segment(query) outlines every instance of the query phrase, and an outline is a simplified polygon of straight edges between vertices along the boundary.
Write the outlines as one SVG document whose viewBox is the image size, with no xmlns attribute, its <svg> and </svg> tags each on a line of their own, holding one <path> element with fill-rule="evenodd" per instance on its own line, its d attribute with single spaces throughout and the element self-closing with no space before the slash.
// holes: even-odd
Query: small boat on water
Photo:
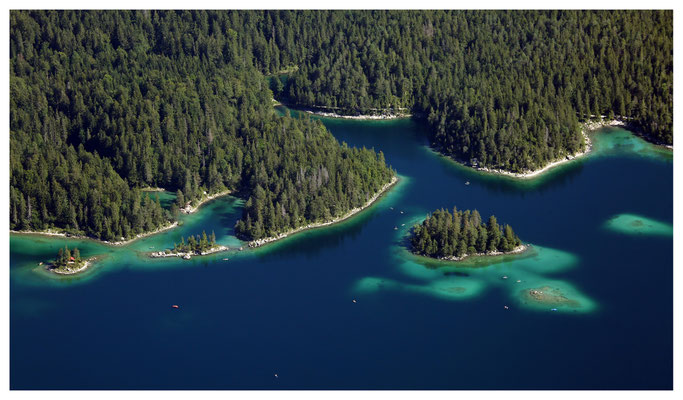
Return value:
<svg viewBox="0 0 683 400">
<path fill-rule="evenodd" d="M 464 183 L 466 184 L 464 185 L 470 185 L 470 182 L 468 181 Z"/>
<path fill-rule="evenodd" d="M 506 305 L 505 304 L 504 309 L 508 310 L 506 309 L 508 309 L 510 308 Z"/>
<path fill-rule="evenodd" d="M 508 276 L 503 276 L 502 279 L 508 279 Z"/>
<path fill-rule="evenodd" d="M 224 261 L 228 261 L 230 259 L 228 258 L 223 258 Z"/>
<path fill-rule="evenodd" d="M 173 306 L 172 304 L 172 308 L 177 309 L 179 309 L 179 306 L 174 304 Z"/>
<path fill-rule="evenodd" d="M 353 299 L 352 301 L 353 303 L 357 303 L 356 299 Z"/>
</svg>

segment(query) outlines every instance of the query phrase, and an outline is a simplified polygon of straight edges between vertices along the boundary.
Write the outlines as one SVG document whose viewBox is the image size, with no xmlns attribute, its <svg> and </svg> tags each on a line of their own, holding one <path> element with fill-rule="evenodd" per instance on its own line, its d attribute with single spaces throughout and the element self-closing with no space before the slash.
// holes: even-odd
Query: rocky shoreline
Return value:
<svg viewBox="0 0 683 400">
<path fill-rule="evenodd" d="M 84 271 L 89 267 L 96 261 L 97 257 L 91 257 L 83 262 L 83 265 L 76 269 L 72 269 L 67 266 L 67 267 L 59 269 L 52 264 L 48 264 L 46 267 L 47 271 L 60 275 L 74 275 Z"/>
<path fill-rule="evenodd" d="M 313 223 L 282 233 L 276 236 L 254 240 L 248 243 L 249 248 L 259 247 L 266 244 L 288 237 L 288 236 L 305 230 L 328 226 L 345 220 L 362 211 L 371 205 L 385 192 L 398 181 L 397 177 L 393 176 L 391 181 L 383 186 L 364 206 L 355 208 L 344 215 L 326 222 Z"/>
<path fill-rule="evenodd" d="M 130 239 L 117 241 L 110 241 L 102 240 L 82 235 L 78 235 L 56 230 L 50 229 L 43 231 L 22 231 L 10 230 L 10 233 L 33 235 L 56 236 L 72 239 L 76 239 L 91 240 L 113 246 L 122 246 L 144 237 L 152 235 L 174 228 L 179 225 L 177 220 L 167 225 L 152 231 L 141 233 Z"/>
<path fill-rule="evenodd" d="M 158 258 L 175 257 L 179 257 L 188 260 L 193 256 L 203 256 L 217 253 L 230 250 L 227 246 L 219 245 L 212 248 L 202 252 L 166 252 L 165 250 L 157 252 L 153 252 L 149 254 L 149 258 Z"/>
<path fill-rule="evenodd" d="M 615 126 L 629 127 L 628 123 L 621 119 L 606 120 L 604 118 L 598 121 L 589 121 L 583 124 L 581 133 L 584 138 L 586 146 L 585 150 L 572 154 L 566 156 L 562 158 L 549 163 L 539 169 L 517 173 L 499 169 L 495 169 L 484 167 L 480 167 L 466 163 L 462 164 L 480 171 L 495 174 L 507 176 L 520 179 L 526 179 L 533 178 L 559 165 L 569 162 L 586 155 L 592 150 L 592 144 L 587 132 L 593 131 L 604 127 Z"/>
<path fill-rule="evenodd" d="M 306 107 L 294 104 L 290 104 L 273 99 L 275 107 L 281 105 L 290 108 L 294 110 L 311 114 L 323 117 L 344 119 L 365 120 L 387 120 L 405 118 L 409 118 L 413 115 L 405 111 L 410 109 L 401 107 L 386 109 L 369 109 L 367 110 L 376 112 L 372 114 L 358 114 L 354 115 L 346 114 L 338 114 L 344 110 L 339 107 L 313 106 Z"/>
<path fill-rule="evenodd" d="M 130 243 L 141 238 L 149 236 L 168 230 L 172 229 L 179 225 L 177 220 L 167 225 L 159 228 L 155 230 L 139 234 L 134 237 L 134 238 L 126 240 L 113 242 L 106 241 L 102 241 L 102 242 L 110 245 L 119 246 L 125 245 Z"/>
<path fill-rule="evenodd" d="M 460 257 L 453 256 L 443 257 L 431 257 L 426 255 L 415 253 L 413 253 L 417 255 L 423 257 L 434 258 L 439 260 L 448 261 L 462 261 L 469 257 L 494 256 L 518 254 L 522 253 L 529 249 L 530 245 L 521 244 L 523 245 L 518 246 L 512 250 L 507 252 L 501 252 L 499 251 L 487 253 L 481 253 L 465 254 Z"/>
<path fill-rule="evenodd" d="M 231 193 L 231 191 L 226 189 L 226 190 L 212 194 L 213 195 L 208 195 L 204 191 L 204 197 L 201 198 L 196 205 L 192 205 L 192 202 L 188 202 L 185 207 L 179 209 L 181 213 L 190 214 L 195 212 L 204 204 L 214 199 L 227 195 Z"/>
<path fill-rule="evenodd" d="M 44 231 L 22 231 L 10 230 L 10 233 L 52 236 L 58 236 L 73 239 L 80 239 L 91 240 L 114 246 L 121 246 L 129 244 L 138 239 L 156 234 L 177 227 L 180 222 L 174 221 L 166 225 L 152 231 L 141 233 L 130 239 L 121 238 L 119 241 L 108 241 L 82 235 L 75 234 L 53 229 L 48 229 Z M 188 214 L 194 213 L 204 204 L 216 198 L 230 194 L 231 190 L 225 190 L 202 198 L 194 207 L 191 203 L 187 203 L 186 207 L 180 209 L 181 212 Z M 165 188 L 148 188 L 143 191 L 165 191 Z"/>
<path fill-rule="evenodd" d="M 347 115 L 339 114 L 332 112 L 328 112 L 318 111 L 306 109 L 302 109 L 301 111 L 319 116 L 331 118 L 349 119 L 360 120 L 388 120 L 406 118 L 410 118 L 413 114 L 405 113 L 387 113 L 375 115 L 374 114 L 368 115 Z"/>
</svg>

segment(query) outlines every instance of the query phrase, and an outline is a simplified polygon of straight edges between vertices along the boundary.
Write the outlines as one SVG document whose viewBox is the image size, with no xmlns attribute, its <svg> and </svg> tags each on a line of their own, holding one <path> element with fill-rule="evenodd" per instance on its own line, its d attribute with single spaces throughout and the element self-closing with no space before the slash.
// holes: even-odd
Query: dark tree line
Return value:
<svg viewBox="0 0 683 400">
<path fill-rule="evenodd" d="M 64 248 L 60 248 L 57 255 L 53 265 L 57 268 L 61 268 L 66 267 L 69 263 L 80 264 L 82 260 L 81 258 L 79 248 L 74 248 L 72 252 L 68 247 L 68 244 Z"/>
<path fill-rule="evenodd" d="M 10 220 L 11 229 L 35 230 L 57 228 L 106 240 L 127 238 L 160 226 L 174 217 L 156 202 L 140 194 L 139 188 L 149 186 L 182 192 L 186 202 L 227 188 L 242 193 L 248 204 L 237 230 L 242 238 L 253 239 L 343 212 L 362 204 L 364 199 L 390 180 L 393 172 L 375 151 L 342 147 L 319 122 L 276 116 L 271 105 L 272 93 L 263 75 L 260 60 L 266 57 L 260 41 L 254 39 L 246 26 L 260 14 L 256 12 L 158 11 L 11 11 L 10 18 Z"/>
<path fill-rule="evenodd" d="M 626 117 L 655 141 L 673 143 L 673 13 L 669 11 L 633 11 L 264 11 L 237 14 L 248 36 L 242 43 L 252 47 L 256 65 L 264 71 L 274 73 L 288 66 L 299 66 L 283 86 L 276 83 L 273 89 L 289 102 L 308 107 L 334 107 L 338 113 L 372 113 L 379 109 L 407 107 L 424 118 L 432 129 L 431 142 L 439 150 L 462 161 L 513 171 L 534 169 L 562 156 L 583 149 L 579 123 L 597 115 Z"/>
<path fill-rule="evenodd" d="M 181 252 L 200 253 L 210 249 L 216 245 L 216 237 L 214 231 L 208 237 L 205 231 L 203 231 L 201 237 L 200 235 L 192 236 L 188 236 L 187 243 L 184 237 L 181 237 L 181 243 L 174 243 L 173 252 Z"/>
<path fill-rule="evenodd" d="M 502 225 L 498 224 L 496 217 L 492 215 L 485 224 L 477 210 L 458 211 L 455 207 L 452 213 L 445 209 L 436 210 L 420 224 L 414 226 L 410 240 L 413 252 L 432 257 L 460 257 L 477 253 L 510 252 L 522 243 L 509 225 Z"/>
</svg>

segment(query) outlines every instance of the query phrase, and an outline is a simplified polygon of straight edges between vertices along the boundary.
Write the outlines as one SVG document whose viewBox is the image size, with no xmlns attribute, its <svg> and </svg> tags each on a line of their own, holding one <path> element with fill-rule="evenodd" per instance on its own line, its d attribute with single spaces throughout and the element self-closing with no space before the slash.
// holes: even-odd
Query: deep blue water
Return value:
<svg viewBox="0 0 683 400">
<path fill-rule="evenodd" d="M 427 149 L 423 130 L 414 121 L 364 122 L 325 119 L 325 123 L 340 141 L 383 151 L 388 162 L 404 177 L 400 185 L 373 207 L 349 221 L 334 227 L 303 233 L 257 251 L 190 261 L 150 261 L 134 251 L 171 244 L 180 234 L 197 233 L 197 229 L 215 230 L 222 241 L 240 214 L 239 202 L 226 197 L 208 205 L 178 230 L 141 241 L 128 248 L 107 250 L 113 255 L 90 276 L 72 280 L 50 280 L 31 270 L 64 240 L 12 235 L 10 281 L 10 384 L 12 389 L 671 389 L 673 382 L 673 237 L 623 235 L 605 229 L 602 224 L 616 214 L 630 213 L 673 224 L 673 172 L 671 156 L 633 154 L 628 148 L 563 166 L 530 183 L 483 175 L 458 167 Z M 574 254 L 577 265 L 551 277 L 571 283 L 596 304 L 595 311 L 584 313 L 558 313 L 519 307 L 503 310 L 502 304 L 511 304 L 510 294 L 494 285 L 470 299 L 456 300 L 401 289 L 359 293 L 355 285 L 366 276 L 381 277 L 407 283 L 420 283 L 397 268 L 395 225 L 438 208 L 478 209 L 485 218 L 493 212 L 501 222 L 509 223 L 524 241 Z"/>
</svg>

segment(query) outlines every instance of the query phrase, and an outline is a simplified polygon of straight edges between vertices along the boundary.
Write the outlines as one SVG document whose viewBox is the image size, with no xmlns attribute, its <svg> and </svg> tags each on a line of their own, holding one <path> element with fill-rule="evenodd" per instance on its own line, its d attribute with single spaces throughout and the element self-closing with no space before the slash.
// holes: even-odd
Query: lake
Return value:
<svg viewBox="0 0 683 400">
<path fill-rule="evenodd" d="M 563 165 L 529 181 L 480 173 L 456 164 L 429 149 L 425 129 L 414 120 L 364 121 L 324 118 L 323 122 L 340 142 L 381 150 L 402 179 L 391 191 L 363 213 L 331 227 L 307 231 L 255 250 L 233 251 L 185 261 L 178 259 L 149 259 L 145 253 L 171 247 L 184 235 L 215 232 L 219 243 L 235 248 L 241 244 L 233 235 L 234 222 L 240 217 L 243 200 L 228 196 L 210 202 L 194 214 L 181 216 L 182 226 L 117 248 L 92 241 L 12 234 L 10 238 L 10 385 L 12 389 L 673 389 L 673 152 L 656 148 L 622 129 L 606 128 L 592 136 L 596 151 L 583 158 Z M 403 246 L 410 227 L 436 208 L 478 209 L 484 219 L 494 213 L 499 222 L 510 224 L 523 242 L 532 244 L 532 253 L 495 259 L 492 266 L 474 262 L 457 266 L 411 256 Z M 103 255 L 103 259 L 81 276 L 55 277 L 36 266 L 52 258 L 63 245 L 78 246 L 83 256 Z M 531 287 L 558 291 L 574 302 L 572 307 L 532 304 L 523 296 Z M 163 193 L 162 204 L 170 204 L 172 193 Z"/>
</svg>

